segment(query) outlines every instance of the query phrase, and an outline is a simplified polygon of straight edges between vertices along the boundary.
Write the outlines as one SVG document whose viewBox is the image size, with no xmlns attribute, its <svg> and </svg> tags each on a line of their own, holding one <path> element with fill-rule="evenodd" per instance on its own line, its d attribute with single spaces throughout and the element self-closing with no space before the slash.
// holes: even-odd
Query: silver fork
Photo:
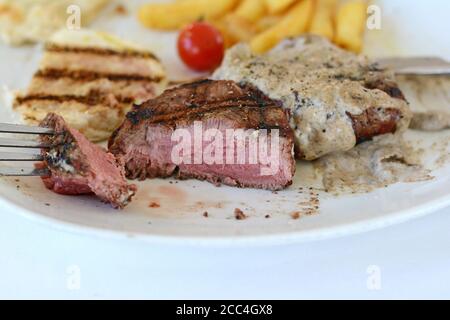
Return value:
<svg viewBox="0 0 450 320">
<path fill-rule="evenodd" d="M 0 133 L 28 135 L 54 135 L 55 133 L 52 129 L 13 124 L 6 124 L 0 123 Z M 52 146 L 35 140 L 27 140 L 13 139 L 0 137 L 0 147 L 14 149 L 20 148 L 31 149 L 47 149 Z M 10 167 L 0 166 L 0 176 L 45 176 L 49 175 L 49 169 L 38 169 L 31 167 Z M 0 162 L 36 162 L 43 161 L 44 159 L 41 154 L 30 154 L 18 152 L 8 152 L 0 151 Z"/>
</svg>

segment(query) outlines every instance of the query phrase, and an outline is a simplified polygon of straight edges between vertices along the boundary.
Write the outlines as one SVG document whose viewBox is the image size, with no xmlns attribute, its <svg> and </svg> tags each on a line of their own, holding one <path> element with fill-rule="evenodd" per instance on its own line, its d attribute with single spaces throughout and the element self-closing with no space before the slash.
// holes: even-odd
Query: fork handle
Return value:
<svg viewBox="0 0 450 320">
<path fill-rule="evenodd" d="M 450 75 L 450 63 L 442 58 L 434 57 L 415 57 L 405 58 L 401 57 L 397 58 L 395 57 L 393 58 L 386 58 L 378 60 L 378 64 L 383 68 L 388 68 L 392 70 L 397 74 L 402 75 Z"/>
</svg>

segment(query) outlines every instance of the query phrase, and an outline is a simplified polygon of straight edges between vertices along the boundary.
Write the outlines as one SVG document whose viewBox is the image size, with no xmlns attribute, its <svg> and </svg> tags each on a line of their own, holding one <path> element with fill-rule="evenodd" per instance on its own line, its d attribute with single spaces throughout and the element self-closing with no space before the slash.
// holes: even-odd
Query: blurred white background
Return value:
<svg viewBox="0 0 450 320">
<path fill-rule="evenodd" d="M 237 249 L 211 249 L 188 247 L 162 247 L 139 243 L 114 241 L 65 233 L 28 221 L 10 212 L 0 212 L 0 298 L 50 298 L 73 299 L 87 298 L 162 299 L 337 299 L 409 299 L 426 298 L 433 299 L 450 298 L 450 209 L 430 216 L 394 227 L 362 235 L 320 242 L 289 246 Z"/>
<path fill-rule="evenodd" d="M 400 56 L 423 55 L 438 55 L 450 59 L 450 48 L 449 41 L 450 21 L 449 17 L 450 7 L 450 2 L 445 0 L 412 1 L 404 0 L 374 0 L 374 4 L 379 5 L 382 10 L 382 28 L 378 31 L 369 31 L 366 38 L 365 52 L 374 57 L 380 57 L 396 55 Z"/>
</svg>

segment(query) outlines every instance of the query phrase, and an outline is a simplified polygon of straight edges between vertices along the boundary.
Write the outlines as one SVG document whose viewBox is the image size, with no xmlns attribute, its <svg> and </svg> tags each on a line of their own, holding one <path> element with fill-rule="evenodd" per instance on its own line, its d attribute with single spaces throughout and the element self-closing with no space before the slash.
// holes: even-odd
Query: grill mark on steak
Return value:
<svg viewBox="0 0 450 320">
<path fill-rule="evenodd" d="M 124 51 L 118 51 L 110 49 L 91 47 L 78 47 L 62 46 L 55 44 L 50 43 L 46 45 L 45 50 L 49 52 L 61 53 L 92 54 L 102 56 L 109 56 L 132 57 L 140 58 L 153 59 L 159 62 L 159 59 L 153 54 L 149 52 L 144 52 L 133 50 L 128 49 Z"/>
<path fill-rule="evenodd" d="M 170 124 L 182 118 L 188 120 L 194 120 L 201 117 L 206 113 L 214 112 L 214 111 L 227 108 L 238 109 L 244 105 L 248 108 L 254 108 L 258 110 L 263 119 L 266 106 L 262 106 L 250 98 L 244 99 L 237 98 L 225 101 L 219 101 L 203 106 L 200 104 L 193 109 L 188 109 L 169 114 L 158 114 L 156 110 L 143 108 L 138 105 L 133 112 L 128 113 L 127 117 L 134 125 L 138 125 L 140 122 L 145 121 L 149 123 L 154 123 L 165 122 L 166 124 Z M 270 128 L 269 127 L 262 118 L 259 128 L 260 129 Z M 186 106 L 189 108 L 190 105 Z"/>
<path fill-rule="evenodd" d="M 39 101 L 51 101 L 59 103 L 70 102 L 77 102 L 89 106 L 102 105 L 100 104 L 109 105 L 111 104 L 110 99 L 109 99 L 100 93 L 95 91 L 91 91 L 88 95 L 84 96 L 68 95 L 53 95 L 37 94 L 22 96 L 17 97 L 15 101 L 15 105 L 20 105 L 28 102 Z M 117 102 L 125 104 L 131 104 L 136 100 L 132 97 L 113 96 L 117 101 Z"/>
<path fill-rule="evenodd" d="M 40 78 L 52 80 L 56 80 L 62 78 L 68 78 L 73 80 L 86 81 L 92 81 L 102 79 L 107 79 L 111 81 L 139 81 L 154 82 L 159 83 L 164 79 L 161 77 L 153 77 L 143 76 L 132 74 L 118 74 L 95 72 L 87 70 L 79 70 L 57 69 L 47 68 L 49 69 L 40 70 L 36 72 L 35 77 Z"/>
<path fill-rule="evenodd" d="M 247 109 L 257 108 L 261 117 L 259 125 L 256 129 L 283 129 L 277 125 L 268 125 L 265 119 L 266 107 L 271 106 L 276 106 L 281 107 L 281 102 L 270 99 L 261 92 L 249 85 L 240 84 L 239 87 L 243 90 L 243 94 L 236 97 L 231 95 L 223 99 L 214 99 L 207 101 L 212 98 L 207 95 L 194 92 L 188 96 L 188 99 L 179 104 L 184 108 L 178 108 L 175 112 L 167 113 L 165 108 L 160 106 L 165 103 L 176 103 L 172 97 L 161 103 L 159 99 L 146 103 L 145 106 L 136 106 L 133 111 L 127 113 L 127 119 L 131 121 L 133 125 L 137 125 L 142 121 L 149 123 L 155 123 L 164 122 L 170 126 L 180 118 L 190 121 L 194 121 L 202 117 L 206 113 L 211 113 L 221 109 L 229 108 L 238 109 L 245 105 Z M 199 81 L 182 85 L 173 89 L 167 90 L 165 94 L 169 97 L 179 91 L 185 89 L 196 91 L 200 88 L 210 85 L 214 82 L 208 79 L 204 79 Z M 286 135 L 285 129 L 281 134 Z"/>
<path fill-rule="evenodd" d="M 209 79 L 200 79 L 200 80 L 188 83 L 181 84 L 181 85 L 176 88 L 195 88 L 205 84 L 208 84 L 213 82 L 213 80 Z"/>
<path fill-rule="evenodd" d="M 269 130 L 276 129 L 280 129 L 280 126 L 269 125 L 266 123 L 266 119 L 264 109 L 267 105 L 269 103 L 273 103 L 281 108 L 282 106 L 282 102 L 270 99 L 259 90 L 255 90 L 252 86 L 244 83 L 240 83 L 241 88 L 245 89 L 249 91 L 249 95 L 251 99 L 255 100 L 259 107 L 261 120 L 259 125 L 259 129 L 265 129 Z"/>
</svg>

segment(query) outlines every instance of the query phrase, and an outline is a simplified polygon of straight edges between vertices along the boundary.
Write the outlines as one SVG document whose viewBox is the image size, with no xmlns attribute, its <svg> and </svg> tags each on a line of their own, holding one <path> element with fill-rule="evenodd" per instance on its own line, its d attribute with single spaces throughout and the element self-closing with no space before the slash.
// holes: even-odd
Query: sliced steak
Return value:
<svg viewBox="0 0 450 320">
<path fill-rule="evenodd" d="M 105 151 L 100 147 L 90 142 L 81 133 L 74 129 L 69 128 L 62 117 L 55 114 L 49 114 L 40 125 L 43 127 L 53 128 L 57 134 L 53 136 L 41 136 L 42 141 L 53 146 L 50 150 L 42 150 L 45 161 L 42 165 L 47 167 L 51 172 L 51 176 L 43 178 L 44 183 L 47 188 L 59 194 L 70 195 L 80 195 L 93 193 L 105 202 L 109 203 L 116 208 L 123 208 L 130 202 L 135 193 L 136 189 L 135 185 L 128 185 L 126 181 L 123 169 L 117 163 L 113 155 Z"/>
<path fill-rule="evenodd" d="M 295 171 L 294 147 L 292 131 L 289 126 L 288 116 L 278 103 L 268 98 L 258 90 L 248 86 L 241 86 L 231 81 L 217 81 L 205 80 L 170 89 L 157 98 L 136 107 L 127 115 L 127 119 L 109 140 L 109 150 L 124 164 L 128 178 L 140 179 L 175 176 L 180 179 L 193 178 L 209 181 L 217 185 L 221 183 L 232 186 L 261 188 L 273 190 L 283 189 L 291 184 Z M 238 138 L 241 133 L 246 139 L 235 139 L 230 136 L 235 133 Z M 255 140 L 258 148 L 267 148 L 268 152 L 255 150 Z"/>
</svg>

